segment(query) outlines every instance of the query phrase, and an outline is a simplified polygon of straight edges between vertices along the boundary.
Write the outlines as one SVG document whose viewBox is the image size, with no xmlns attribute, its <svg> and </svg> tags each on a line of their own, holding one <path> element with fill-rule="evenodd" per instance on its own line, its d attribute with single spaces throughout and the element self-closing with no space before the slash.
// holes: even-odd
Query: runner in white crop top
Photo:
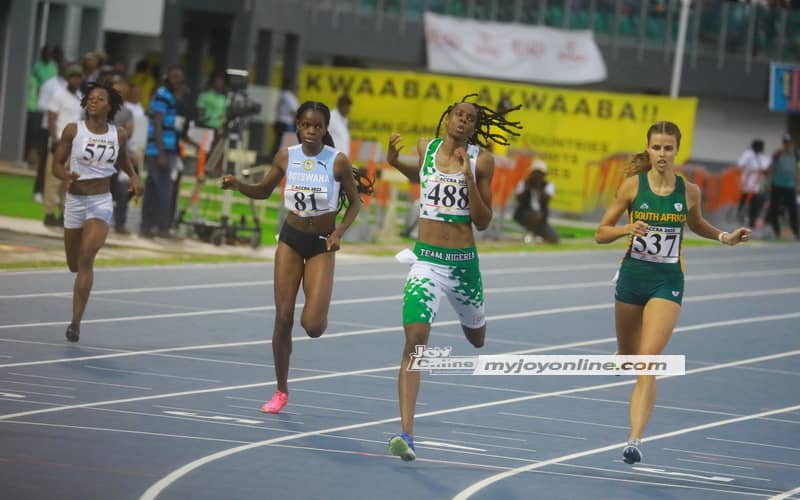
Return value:
<svg viewBox="0 0 800 500">
<path fill-rule="evenodd" d="M 113 210 L 110 189 L 110 179 L 115 171 L 115 163 L 131 177 L 131 189 L 137 198 L 141 195 L 142 189 L 140 180 L 131 166 L 126 149 L 127 136 L 124 130 L 115 128 L 110 122 L 123 103 L 119 94 L 109 86 L 90 84 L 81 102 L 87 119 L 66 125 L 54 156 L 53 172 L 56 177 L 70 181 L 65 205 L 64 240 L 67 264 L 71 272 L 77 273 L 74 288 L 72 320 L 66 331 L 66 338 L 72 342 L 78 342 L 80 333 L 80 323 L 87 304 L 93 281 L 93 264 L 96 255 L 105 242 Z M 68 162 L 70 170 L 66 168 Z"/>
</svg>

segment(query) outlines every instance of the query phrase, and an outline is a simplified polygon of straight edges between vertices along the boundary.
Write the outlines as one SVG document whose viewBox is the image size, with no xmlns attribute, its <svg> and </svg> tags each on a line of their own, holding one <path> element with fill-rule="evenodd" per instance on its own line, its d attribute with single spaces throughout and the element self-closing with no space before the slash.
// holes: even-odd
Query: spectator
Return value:
<svg viewBox="0 0 800 500">
<path fill-rule="evenodd" d="M 329 130 L 333 140 L 335 148 L 339 151 L 350 157 L 350 138 L 348 117 L 352 104 L 352 99 L 347 95 L 343 95 L 338 98 L 336 108 L 331 111 Z"/>
<path fill-rule="evenodd" d="M 528 177 L 519 183 L 515 190 L 518 205 L 513 218 L 529 232 L 525 237 L 525 242 L 531 242 L 537 237 L 548 243 L 556 244 L 560 241 L 558 234 L 548 223 L 550 200 L 555 193 L 555 185 L 547 180 L 547 164 L 541 160 L 534 160 L 532 170 Z"/>
<path fill-rule="evenodd" d="M 784 208 L 788 211 L 791 229 L 796 239 L 800 239 L 798 231 L 798 220 L 796 196 L 798 165 L 800 161 L 800 153 L 796 149 L 794 140 L 790 134 L 786 133 L 783 137 L 783 147 L 774 154 L 770 168 L 771 180 L 770 203 L 767 215 L 767 219 L 770 223 L 777 239 L 781 238 L 779 218 Z"/>
<path fill-rule="evenodd" d="M 122 169 L 118 169 L 117 173 L 112 176 L 110 185 L 113 202 L 113 209 L 114 229 L 117 234 L 128 235 L 129 231 L 126 227 L 128 203 L 131 195 L 130 188 L 130 176 Z M 131 138 L 135 133 L 135 125 L 132 109 L 123 105 L 114 115 L 113 124 L 118 128 L 125 129 L 126 137 Z M 128 98 L 129 85 L 121 73 L 113 73 L 110 79 L 112 87 L 121 96 L 123 104 Z M 136 161 L 136 155 L 131 140 L 127 139 L 126 144 L 128 156 L 132 169 L 138 173 L 139 165 Z"/>
<path fill-rule="evenodd" d="M 49 46 L 45 45 L 40 52 L 40 58 L 34 63 L 33 70 L 33 75 L 36 80 L 38 86 L 40 86 L 49 79 L 54 77 L 58 74 L 59 70 L 58 62 L 54 59 L 54 51 Z"/>
<path fill-rule="evenodd" d="M 156 92 L 150 106 L 147 146 L 145 152 L 145 164 L 147 171 L 147 178 L 142 210 L 141 234 L 145 237 L 154 237 L 156 230 L 159 236 L 170 239 L 173 183 L 173 171 L 177 168 L 178 154 L 177 132 L 175 126 L 177 111 L 177 99 L 176 94 L 184 83 L 184 71 L 178 67 L 170 67 L 164 83 Z"/>
<path fill-rule="evenodd" d="M 754 228 L 759 214 L 764 203 L 765 175 L 771 165 L 771 158 L 764 153 L 764 142 L 756 138 L 752 143 L 750 148 L 742 154 L 737 164 L 741 170 L 740 185 L 742 192 L 739 205 L 740 215 L 747 206 L 748 211 L 748 227 Z"/>
<path fill-rule="evenodd" d="M 94 82 L 97 80 L 99 73 L 99 68 L 97 56 L 92 51 L 84 55 L 81 60 L 81 63 L 83 70 L 84 81 L 86 84 Z"/>
<path fill-rule="evenodd" d="M 292 80 L 288 77 L 284 77 L 282 88 L 276 107 L 276 120 L 274 126 L 274 142 L 272 154 L 269 156 L 273 157 L 280 150 L 283 136 L 287 132 L 296 132 L 295 119 L 295 115 L 299 105 Z"/>
<path fill-rule="evenodd" d="M 221 131 L 225 121 L 226 109 L 225 78 L 224 74 L 216 71 L 210 78 L 207 90 L 199 95 L 197 99 L 196 104 L 199 125 L 205 127 L 213 129 L 218 132 Z"/>
<path fill-rule="evenodd" d="M 142 106 L 145 110 L 149 109 L 150 100 L 156 86 L 156 80 L 152 73 L 151 74 L 150 66 L 147 60 L 141 60 L 136 63 L 134 73 L 129 79 L 130 87 L 138 87 L 140 90 L 140 101 Z"/>
<path fill-rule="evenodd" d="M 50 153 L 46 167 L 44 201 L 44 210 L 45 214 L 44 223 L 47 227 L 61 225 L 63 218 L 66 189 L 66 182 L 53 175 L 52 155 L 58 146 L 64 128 L 67 124 L 81 120 L 82 111 L 81 104 L 82 94 L 80 90 L 83 80 L 83 73 L 81 67 L 76 64 L 69 64 L 65 70 L 65 75 L 67 84 L 65 88 L 58 87 L 53 93 L 47 105 L 48 115 L 48 131 L 50 138 Z M 60 205 L 60 219 L 56 217 L 56 204 Z"/>
</svg>

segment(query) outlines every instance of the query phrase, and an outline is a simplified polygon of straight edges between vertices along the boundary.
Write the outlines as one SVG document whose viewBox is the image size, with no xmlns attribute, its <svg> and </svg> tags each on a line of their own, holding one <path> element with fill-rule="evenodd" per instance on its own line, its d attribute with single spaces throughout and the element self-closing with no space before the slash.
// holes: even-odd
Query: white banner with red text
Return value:
<svg viewBox="0 0 800 500">
<path fill-rule="evenodd" d="M 424 22 L 428 69 L 433 72 L 484 77 L 502 80 L 566 84 L 579 84 L 603 81 L 607 75 L 605 64 L 591 30 L 564 30 L 548 27 L 481 21 L 444 16 L 426 12 Z"/>
</svg>

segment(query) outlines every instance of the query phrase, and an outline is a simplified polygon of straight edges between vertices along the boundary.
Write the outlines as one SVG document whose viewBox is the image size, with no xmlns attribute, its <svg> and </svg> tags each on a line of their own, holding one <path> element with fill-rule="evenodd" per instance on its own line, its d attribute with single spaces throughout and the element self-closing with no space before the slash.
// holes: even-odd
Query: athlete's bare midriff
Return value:
<svg viewBox="0 0 800 500">
<path fill-rule="evenodd" d="M 464 224 L 432 220 L 421 218 L 419 224 L 419 235 L 418 239 L 420 242 L 446 248 L 462 248 L 474 246 L 475 242 L 471 224 Z"/>
<path fill-rule="evenodd" d="M 303 232 L 325 234 L 332 232 L 335 228 L 336 218 L 336 212 L 331 212 L 322 215 L 309 217 L 301 217 L 291 213 L 287 214 L 286 222 L 294 228 Z"/>
</svg>

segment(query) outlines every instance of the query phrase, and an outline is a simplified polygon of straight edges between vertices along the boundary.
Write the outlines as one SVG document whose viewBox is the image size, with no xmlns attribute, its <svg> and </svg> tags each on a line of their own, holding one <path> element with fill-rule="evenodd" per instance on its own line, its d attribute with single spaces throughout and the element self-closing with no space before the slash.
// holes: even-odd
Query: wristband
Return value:
<svg viewBox="0 0 800 500">
<path fill-rule="evenodd" d="M 719 233 L 718 238 L 718 239 L 721 244 L 725 244 L 723 240 L 724 236 L 730 233 L 727 233 L 729 232 L 723 231 Z"/>
</svg>

